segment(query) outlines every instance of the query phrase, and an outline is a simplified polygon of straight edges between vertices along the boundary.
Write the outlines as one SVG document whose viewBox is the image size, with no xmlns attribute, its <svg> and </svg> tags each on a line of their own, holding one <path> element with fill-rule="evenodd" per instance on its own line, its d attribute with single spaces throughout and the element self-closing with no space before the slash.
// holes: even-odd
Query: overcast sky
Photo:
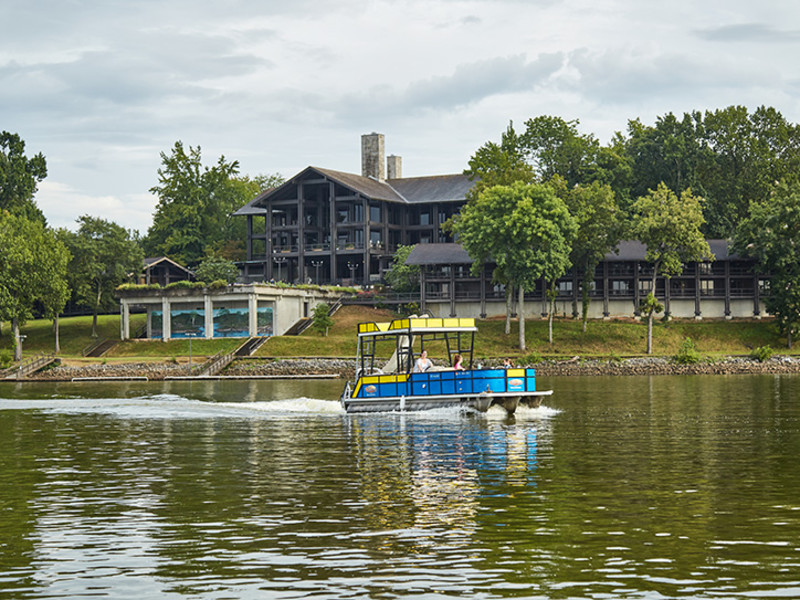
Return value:
<svg viewBox="0 0 800 600">
<path fill-rule="evenodd" d="M 525 119 L 545 114 L 580 120 L 580 131 L 595 134 L 603 143 L 635 117 L 651 125 L 659 114 L 722 108 L 734 104 L 775 106 L 789 121 L 800 122 L 800 2 L 789 0 L 413 0 L 397 1 L 375 0 L 1 0 L 0 5 L 0 129 L 17 133 L 26 141 L 26 154 L 44 153 L 50 170 L 35 198 L 52 226 L 74 228 L 75 218 L 87 213 L 146 233 L 156 201 L 148 190 L 156 184 L 161 152 L 169 152 L 175 141 L 202 148 L 204 164 L 212 165 L 221 155 L 240 162 L 242 174 L 294 174 L 309 165 L 360 173 L 360 134 L 376 131 L 386 134 L 386 153 L 402 156 L 405 177 L 462 172 L 472 152 L 489 140 L 497 140 L 511 119 L 522 129 Z"/>
</svg>

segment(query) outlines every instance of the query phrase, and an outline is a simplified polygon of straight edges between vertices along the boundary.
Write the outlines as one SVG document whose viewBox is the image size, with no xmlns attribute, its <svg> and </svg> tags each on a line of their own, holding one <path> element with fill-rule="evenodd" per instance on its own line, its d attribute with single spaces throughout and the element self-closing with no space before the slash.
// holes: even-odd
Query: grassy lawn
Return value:
<svg viewBox="0 0 800 600">
<path fill-rule="evenodd" d="M 538 354 L 544 357 L 599 357 L 643 355 L 646 347 L 646 323 L 627 319 L 590 321 L 585 335 L 579 320 L 557 319 L 554 324 L 554 345 L 547 343 L 547 321 L 538 319 L 526 321 L 527 352 L 518 351 L 518 324 L 513 321 L 511 335 L 504 335 L 504 319 L 478 321 L 474 358 L 518 357 L 522 354 Z M 785 338 L 779 335 L 772 319 L 758 320 L 674 320 L 667 323 L 658 320 L 654 326 L 654 353 L 662 355 L 674 355 L 685 338 L 691 338 L 701 353 L 709 356 L 747 354 L 754 348 L 768 345 L 778 352 L 787 353 Z M 351 357 L 355 355 L 356 327 L 359 322 L 391 320 L 394 316 L 390 311 L 358 306 L 344 306 L 334 317 L 335 323 L 326 337 L 309 328 L 302 336 L 271 337 L 257 352 L 257 356 L 267 357 L 320 356 Z M 120 343 L 100 360 L 115 362 L 139 360 L 156 361 L 188 357 L 190 343 L 187 338 L 168 342 L 133 340 Z M 91 335 L 91 316 L 61 318 L 60 327 L 61 351 L 59 355 L 67 359 L 82 360 L 80 352 L 94 341 Z M 24 356 L 54 351 L 54 337 L 51 321 L 34 320 L 22 327 L 22 334 L 27 336 L 23 343 Z M 194 339 L 191 343 L 192 355 L 198 358 L 236 349 L 243 339 L 228 338 L 212 340 Z M 98 321 L 99 337 L 119 339 L 119 315 L 101 315 Z M 11 327 L 3 322 L 0 349 L 12 349 Z M 445 356 L 444 348 L 431 345 L 430 352 L 435 361 Z M 136 330 L 144 324 L 144 315 L 132 315 L 131 329 Z M 388 356 L 391 351 L 387 344 L 385 352 L 379 345 L 379 353 Z"/>
</svg>

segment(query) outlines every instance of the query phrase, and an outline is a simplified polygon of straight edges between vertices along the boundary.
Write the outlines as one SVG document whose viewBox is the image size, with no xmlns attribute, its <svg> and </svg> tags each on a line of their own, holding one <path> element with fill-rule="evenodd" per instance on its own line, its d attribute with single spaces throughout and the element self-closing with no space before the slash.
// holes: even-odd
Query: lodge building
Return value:
<svg viewBox="0 0 800 600">
<path fill-rule="evenodd" d="M 490 264 L 476 277 L 469 273 L 473 260 L 441 230 L 441 225 L 464 205 L 472 183 L 465 174 L 403 178 L 401 157 L 385 155 L 384 135 L 373 133 L 361 136 L 361 175 L 310 166 L 276 188 L 264 192 L 233 214 L 247 218 L 246 260 L 239 264 L 244 282 L 276 281 L 367 286 L 381 282 L 399 245 L 415 245 L 407 263 L 421 265 L 422 283 L 418 302 L 436 316 L 490 316 L 505 313 L 505 290 L 491 282 L 492 268 Z M 715 261 L 686 264 L 681 276 L 656 280 L 656 294 L 670 315 L 686 317 L 757 317 L 765 314 L 763 299 L 768 290 L 769 278 L 755 271 L 753 261 L 734 255 L 725 240 L 709 240 Z M 637 316 L 640 301 L 648 294 L 653 267 L 645 259 L 645 247 L 637 241 L 622 242 L 616 252 L 609 253 L 593 275 L 591 317 Z M 583 274 L 575 268 L 558 281 L 557 311 L 561 314 L 576 314 L 579 310 Z M 525 294 L 533 303 L 541 302 L 541 312 L 546 315 L 545 284 L 540 282 Z M 526 308 L 528 315 L 538 309 Z"/>
</svg>

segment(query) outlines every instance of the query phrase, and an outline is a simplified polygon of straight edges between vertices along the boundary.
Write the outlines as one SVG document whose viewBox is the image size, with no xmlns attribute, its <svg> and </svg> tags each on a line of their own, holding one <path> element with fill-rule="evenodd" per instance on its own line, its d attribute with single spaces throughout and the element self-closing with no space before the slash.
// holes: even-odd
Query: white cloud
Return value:
<svg viewBox="0 0 800 600">
<path fill-rule="evenodd" d="M 223 3 L 199 3 L 188 0 L 137 0 L 122 3 L 97 0 L 8 0 L 0 4 L 0 128 L 21 134 L 30 153 L 44 152 L 50 173 L 36 198 L 51 223 L 69 224 L 86 212 L 145 232 L 155 203 L 148 191 L 156 182 L 160 151 L 168 152 L 176 140 L 202 146 L 204 162 L 213 163 L 219 155 L 240 160 L 243 173 L 293 173 L 310 164 L 359 172 L 359 135 L 375 130 L 387 134 L 387 151 L 402 155 L 408 176 L 461 171 L 474 150 L 503 131 L 510 119 L 519 124 L 542 113 L 580 119 L 582 130 L 606 139 L 634 117 L 650 123 L 659 114 L 737 105 L 773 105 L 792 121 L 800 121 L 800 74 L 793 51 L 800 35 L 800 4 L 777 1 L 714 0 L 661 3 L 624 0 L 372 0 L 233 0 Z"/>
</svg>

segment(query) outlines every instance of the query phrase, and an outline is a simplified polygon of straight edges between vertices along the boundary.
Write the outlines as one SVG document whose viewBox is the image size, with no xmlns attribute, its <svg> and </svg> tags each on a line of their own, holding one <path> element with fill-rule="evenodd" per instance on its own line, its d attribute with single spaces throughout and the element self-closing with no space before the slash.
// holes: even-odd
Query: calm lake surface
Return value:
<svg viewBox="0 0 800 600">
<path fill-rule="evenodd" d="M 287 598 L 800 598 L 800 376 L 685 377 L 540 378 L 539 387 L 557 390 L 546 406 L 506 419 L 500 411 L 483 416 L 452 412 L 346 416 L 337 403 L 342 381 L 261 381 L 82 384 L 0 384 L 0 598 L 210 598 L 214 599 Z"/>
</svg>

